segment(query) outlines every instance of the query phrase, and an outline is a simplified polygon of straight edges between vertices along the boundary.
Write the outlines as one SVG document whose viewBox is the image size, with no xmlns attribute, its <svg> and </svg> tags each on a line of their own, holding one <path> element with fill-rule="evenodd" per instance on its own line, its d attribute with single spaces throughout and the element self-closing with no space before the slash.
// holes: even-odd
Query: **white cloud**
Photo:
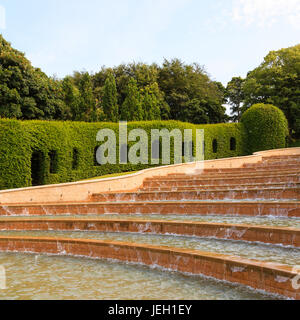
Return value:
<svg viewBox="0 0 300 320">
<path fill-rule="evenodd" d="M 300 29 L 300 0 L 233 0 L 233 3 L 231 11 L 231 17 L 234 22 L 242 23 L 247 26 L 254 25 L 261 27 L 268 27 L 273 25 L 277 23 L 281 23 L 285 22 L 298 29 Z"/>
</svg>

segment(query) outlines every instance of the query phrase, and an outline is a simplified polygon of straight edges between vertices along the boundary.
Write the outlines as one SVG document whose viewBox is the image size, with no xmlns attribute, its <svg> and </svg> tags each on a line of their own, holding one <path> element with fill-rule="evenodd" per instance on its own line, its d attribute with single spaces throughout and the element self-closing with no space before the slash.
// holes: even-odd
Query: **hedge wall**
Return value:
<svg viewBox="0 0 300 320">
<path fill-rule="evenodd" d="M 28 121 L 0 120 L 0 189 L 7 189 L 25 187 L 33 185 L 52 184 L 77 181 L 107 174 L 138 170 L 150 167 L 153 165 L 132 164 L 100 165 L 95 164 L 95 149 L 101 144 L 96 139 L 97 132 L 101 129 L 113 129 L 117 135 L 117 149 L 119 149 L 118 141 L 119 125 L 110 123 L 94 123 L 43 121 Z M 196 125 L 174 121 L 153 121 L 149 122 L 128 123 L 128 132 L 135 128 L 144 129 L 148 134 L 150 147 L 151 129 L 180 129 L 183 133 L 183 129 L 205 129 L 205 159 L 212 159 L 239 156 L 245 154 L 244 140 L 244 130 L 241 124 Z M 149 148 L 149 159 L 151 159 L 151 148 Z M 193 142 L 195 152 L 196 144 L 195 138 Z M 172 155 L 174 150 L 171 143 L 171 149 Z"/>
<path fill-rule="evenodd" d="M 22 122 L 11 120 L 0 120 L 0 189 L 8 189 L 31 186 L 31 171 L 30 164 L 31 162 L 30 137 L 24 127 Z"/>
</svg>

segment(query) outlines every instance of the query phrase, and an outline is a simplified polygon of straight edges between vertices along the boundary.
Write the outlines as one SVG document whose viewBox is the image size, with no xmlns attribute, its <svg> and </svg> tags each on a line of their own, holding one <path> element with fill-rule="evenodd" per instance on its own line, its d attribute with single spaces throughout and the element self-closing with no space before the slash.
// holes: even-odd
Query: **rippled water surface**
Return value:
<svg viewBox="0 0 300 320">
<path fill-rule="evenodd" d="M 209 215 L 205 216 L 197 215 L 155 215 L 157 214 L 149 215 L 126 215 L 110 214 L 108 215 L 78 215 L 54 216 L 38 216 L 30 217 L 26 216 L 10 217 L 2 217 L 2 219 L 29 219 L 33 218 L 50 219 L 59 219 L 63 218 L 70 219 L 108 219 L 135 220 L 164 220 L 168 221 L 172 220 L 183 221 L 211 222 L 217 223 L 240 224 L 247 224 L 268 226 L 287 227 L 300 228 L 300 218 L 293 218 L 291 217 L 287 218 L 283 217 L 265 216 L 258 217 L 238 216 L 232 216 L 228 215 L 224 216 L 218 215 Z"/>
<path fill-rule="evenodd" d="M 172 272 L 167 272 L 142 266 L 112 263 L 107 261 L 57 256 L 41 256 L 18 254 L 0 253 L 0 265 L 4 266 L 6 271 L 6 290 L 0 290 L 0 300 L 20 299 L 25 300 L 38 299 L 71 300 L 75 299 L 128 300 L 146 300 L 150 299 L 159 300 L 260 300 L 276 299 L 277 297 L 256 292 L 247 288 L 224 283 L 197 276 L 190 276 Z"/>
<path fill-rule="evenodd" d="M 0 235 L 13 236 L 53 237 L 57 237 L 78 238 L 103 240 L 138 243 L 162 246 L 168 246 L 172 247 L 193 249 L 201 251 L 221 253 L 222 254 L 233 255 L 251 259 L 255 259 L 264 261 L 275 262 L 292 266 L 299 265 L 300 263 L 300 248 L 286 248 L 278 246 L 254 243 L 225 240 L 200 238 L 179 236 L 158 235 L 140 234 L 120 233 L 78 232 L 46 231 L 7 231 L 3 232 L 0 232 Z"/>
</svg>

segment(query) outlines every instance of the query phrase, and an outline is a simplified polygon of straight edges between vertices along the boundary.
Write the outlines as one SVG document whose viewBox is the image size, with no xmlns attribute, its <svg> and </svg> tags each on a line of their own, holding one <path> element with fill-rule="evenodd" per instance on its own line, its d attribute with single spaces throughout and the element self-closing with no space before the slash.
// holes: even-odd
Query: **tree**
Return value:
<svg viewBox="0 0 300 320">
<path fill-rule="evenodd" d="M 63 79 L 62 83 L 62 87 L 64 92 L 64 101 L 66 106 L 66 119 L 76 121 L 74 120 L 79 119 L 80 109 L 80 93 L 77 87 L 74 85 L 73 80 L 70 76 L 68 76 Z"/>
<path fill-rule="evenodd" d="M 207 114 L 206 109 L 201 106 L 201 102 L 197 99 L 192 99 L 194 100 L 188 101 L 184 104 L 183 121 L 188 122 L 192 119 L 194 124 L 205 124 L 209 123 L 209 118 Z"/>
<path fill-rule="evenodd" d="M 245 80 L 240 77 L 233 77 L 231 81 L 229 82 L 227 86 L 225 95 L 227 99 L 227 101 L 231 106 L 231 115 L 232 115 L 231 119 L 235 122 L 240 122 L 242 114 L 242 105 L 244 98 L 243 85 Z"/>
<path fill-rule="evenodd" d="M 296 137 L 300 137 L 300 44 L 295 46 L 277 51 L 272 51 L 265 57 L 263 62 L 259 67 L 248 73 L 244 86 L 245 99 L 244 110 L 245 110 L 255 103 L 263 103 L 272 104 L 280 108 L 285 114 L 288 120 L 290 129 L 290 133 Z"/>
<path fill-rule="evenodd" d="M 119 121 L 119 108 L 118 104 L 117 91 L 115 79 L 112 73 L 110 72 L 105 82 L 104 88 L 103 99 L 103 111 L 106 117 L 107 122 L 108 121 L 117 122 Z"/>
<path fill-rule="evenodd" d="M 142 106 L 144 110 L 144 120 L 161 120 L 161 105 L 163 102 L 162 96 L 161 98 L 159 94 L 159 89 L 157 83 L 155 83 L 155 84 L 147 86 L 143 89 L 141 91 L 142 95 L 141 100 L 142 98 Z"/>
<path fill-rule="evenodd" d="M 93 87 L 91 77 L 88 72 L 84 72 L 79 80 L 78 86 L 80 94 L 80 100 L 79 113 L 77 119 L 78 120 L 82 121 L 93 122 L 97 121 L 97 117 L 96 102 L 93 91 Z"/>
<path fill-rule="evenodd" d="M 218 83 L 211 81 L 210 79 L 202 67 L 198 64 L 186 65 L 178 59 L 175 59 L 170 61 L 165 60 L 162 67 L 159 71 L 159 78 L 158 83 L 165 96 L 166 101 L 170 107 L 170 119 L 192 122 L 196 121 L 198 123 L 201 121 L 212 123 L 218 123 L 226 120 L 225 109 L 222 105 L 224 98 L 223 92 L 219 87 Z M 192 107 L 193 112 L 190 111 Z"/>
<path fill-rule="evenodd" d="M 128 85 L 127 90 L 127 94 L 121 110 L 121 119 L 125 121 L 142 121 L 144 118 L 144 112 L 142 106 L 140 94 L 138 89 L 136 80 L 132 78 L 131 78 Z"/>
<path fill-rule="evenodd" d="M 57 119 L 57 117 L 63 117 L 65 112 L 65 106 L 63 100 L 63 92 L 58 81 L 48 78 L 40 69 L 32 67 L 30 61 L 25 58 L 24 54 L 12 48 L 10 44 L 0 35 L 0 116 L 4 117 L 22 119 Z"/>
</svg>

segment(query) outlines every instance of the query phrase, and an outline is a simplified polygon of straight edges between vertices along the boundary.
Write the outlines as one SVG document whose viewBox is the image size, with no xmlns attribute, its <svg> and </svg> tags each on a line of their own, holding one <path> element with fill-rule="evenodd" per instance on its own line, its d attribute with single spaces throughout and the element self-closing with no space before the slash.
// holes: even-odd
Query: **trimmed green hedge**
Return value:
<svg viewBox="0 0 300 320">
<path fill-rule="evenodd" d="M 197 128 L 200 129 L 204 129 L 205 135 L 205 160 L 228 158 L 246 155 L 245 150 L 245 135 L 243 125 L 235 123 L 233 124 L 226 124 L 204 125 L 198 125 Z M 215 144 L 215 151 L 214 148 L 214 140 Z"/>
<path fill-rule="evenodd" d="M 95 164 L 95 149 L 101 144 L 95 140 L 99 130 L 108 128 L 114 130 L 117 136 L 117 148 L 119 149 L 118 141 L 119 125 L 115 123 L 94 123 L 43 121 L 19 121 L 2 119 L 0 123 L 0 189 L 7 189 L 25 187 L 33 185 L 52 184 L 77 181 L 107 174 L 141 170 L 154 165 L 133 164 L 99 165 Z M 174 121 L 152 121 L 148 122 L 134 122 L 128 123 L 128 132 L 136 128 L 144 129 L 148 133 L 149 141 L 151 147 L 151 129 L 180 129 L 183 134 L 183 129 L 205 129 L 205 159 L 223 158 L 244 155 L 244 131 L 242 126 L 238 124 L 196 125 Z M 171 161 L 174 162 L 174 146 L 171 142 Z M 196 149 L 195 134 L 193 138 L 194 154 Z M 151 159 L 151 148 L 149 148 L 149 159 Z M 136 144 L 131 142 L 128 146 Z M 117 158 L 118 159 L 119 150 L 117 150 Z"/>
<path fill-rule="evenodd" d="M 117 160 L 119 153 L 119 125 L 115 123 L 94 123 L 43 121 L 18 121 L 1 119 L 0 124 L 0 189 L 7 189 L 25 187 L 33 185 L 52 184 L 76 181 L 109 174 L 141 170 L 154 166 L 140 164 L 136 165 L 130 164 L 100 165 L 95 162 L 95 151 L 101 144 L 95 140 L 99 130 L 108 128 L 116 131 L 117 141 Z M 284 147 L 287 133 L 287 122 L 282 112 L 274 106 L 266 105 L 255 105 L 244 114 L 242 124 L 196 125 L 174 121 L 164 121 L 134 122 L 128 123 L 128 133 L 132 130 L 138 128 L 143 129 L 147 132 L 149 140 L 149 146 L 151 146 L 151 129 L 167 129 L 171 131 L 179 128 L 183 134 L 184 129 L 192 129 L 194 133 L 193 140 L 193 150 L 195 155 L 196 150 L 195 129 L 204 129 L 205 135 L 205 159 L 218 159 L 246 155 L 256 151 Z M 174 163 L 174 146 L 171 142 L 171 163 Z M 149 160 L 151 163 L 151 147 L 149 147 Z M 129 147 L 136 143 L 130 142 Z M 160 151 L 160 160 L 163 155 Z"/>
<path fill-rule="evenodd" d="M 0 120 L 0 189 L 8 189 L 31 186 L 31 170 L 30 166 L 31 160 L 30 137 L 24 127 L 22 122 L 13 120 Z"/>
<path fill-rule="evenodd" d="M 272 105 L 268 104 L 255 104 L 245 112 L 242 118 L 242 123 L 245 129 L 247 145 L 246 150 L 249 154 L 259 151 L 283 148 L 286 147 L 287 142 L 287 138 L 289 134 L 288 126 L 288 122 L 283 112 L 278 108 Z"/>
</svg>

